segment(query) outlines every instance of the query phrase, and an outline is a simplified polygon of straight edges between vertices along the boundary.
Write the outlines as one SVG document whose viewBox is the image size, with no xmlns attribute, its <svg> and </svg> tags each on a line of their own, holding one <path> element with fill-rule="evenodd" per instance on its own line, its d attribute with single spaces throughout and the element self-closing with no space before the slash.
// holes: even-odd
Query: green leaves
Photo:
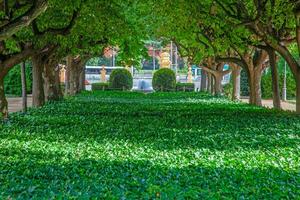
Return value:
<svg viewBox="0 0 300 200">
<path fill-rule="evenodd" d="M 86 92 L 80 95 L 61 102 L 50 104 L 41 109 L 31 109 L 27 115 L 16 114 L 12 115 L 10 126 L 2 125 L 0 132 L 0 197 L 5 199 L 9 197 L 15 199 L 72 198 L 147 199 L 207 199 L 234 198 L 253 199 L 296 198 L 300 195 L 298 186 L 300 182 L 299 171 L 299 144 L 300 128 L 299 117 L 289 113 L 266 109 L 228 101 L 224 98 L 217 98 L 201 93 L 157 93 L 149 94 L 125 92 Z"/>
</svg>

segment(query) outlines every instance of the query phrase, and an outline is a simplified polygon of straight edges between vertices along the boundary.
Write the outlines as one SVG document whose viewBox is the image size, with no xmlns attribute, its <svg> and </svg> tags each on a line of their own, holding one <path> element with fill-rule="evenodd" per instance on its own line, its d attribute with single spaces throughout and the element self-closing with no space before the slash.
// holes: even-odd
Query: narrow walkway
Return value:
<svg viewBox="0 0 300 200">
<path fill-rule="evenodd" d="M 296 111 L 296 105 L 292 103 L 282 101 L 281 103 L 283 110 L 290 111 Z M 268 108 L 273 108 L 273 100 L 262 100 L 263 107 L 264 106 Z M 245 99 L 247 98 L 243 99 L 242 98 L 242 102 L 247 103 L 249 103 L 249 99 Z"/>
<path fill-rule="evenodd" d="M 18 97 L 13 97 L 15 98 L 10 98 L 6 99 L 8 100 L 8 111 L 11 112 L 18 112 L 22 110 L 22 98 Z M 31 107 L 32 103 L 32 98 L 30 95 L 27 99 L 28 105 L 28 107 Z"/>
</svg>

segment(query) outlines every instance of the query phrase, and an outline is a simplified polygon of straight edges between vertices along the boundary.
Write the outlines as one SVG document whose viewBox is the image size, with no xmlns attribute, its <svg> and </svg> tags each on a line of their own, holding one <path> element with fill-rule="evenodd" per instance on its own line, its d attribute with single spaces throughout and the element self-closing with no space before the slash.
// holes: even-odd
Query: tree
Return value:
<svg viewBox="0 0 300 200">
<path fill-rule="evenodd" d="M 296 91 L 297 95 L 296 100 L 296 109 L 297 113 L 300 113 L 300 65 L 292 53 L 288 46 L 291 42 L 295 42 L 298 47 L 298 52 L 300 55 L 300 2 L 292 0 L 291 1 L 281 0 L 273 1 L 269 0 L 263 1 L 232 1 L 234 0 L 221 1 L 217 0 L 215 1 L 222 12 L 222 16 L 226 15 L 227 22 L 232 25 L 245 27 L 254 34 L 260 40 L 266 45 L 270 47 L 281 55 L 286 60 L 290 67 L 296 81 L 297 85 Z"/>
<path fill-rule="evenodd" d="M 226 18 L 226 13 L 222 13 L 222 16 L 215 11 L 216 7 L 213 1 L 190 2 L 186 1 L 171 1 L 173 2 L 164 1 L 164 6 L 160 6 L 162 22 L 158 30 L 158 34 L 164 35 L 176 41 L 178 45 L 185 48 L 188 55 L 193 57 L 194 62 L 202 63 L 205 58 L 215 57 L 214 65 L 204 68 L 211 73 L 214 72 L 213 77 L 215 78 L 209 82 L 214 83 L 214 88 L 220 92 L 220 84 L 221 74 L 225 75 L 220 69 L 218 74 L 216 71 L 218 63 L 235 63 L 246 70 L 250 81 L 249 83 L 251 91 L 250 96 L 250 103 L 257 105 L 261 105 L 260 81 L 262 72 L 266 66 L 264 64 L 267 57 L 266 52 L 254 47 L 253 44 L 259 44 L 259 41 L 244 27 L 236 27 L 235 29 L 223 19 Z M 182 13 L 180 20 L 174 13 Z"/>
<path fill-rule="evenodd" d="M 48 9 L 40 16 L 31 20 L 32 22 L 30 28 L 23 28 L 18 32 L 6 39 L 0 49 L 2 61 L 0 64 L 0 87 L 3 86 L 3 79 L 11 68 L 22 61 L 32 57 L 33 65 L 33 101 L 35 106 L 42 106 L 46 100 L 56 100 L 59 93 L 59 87 L 57 79 L 57 74 L 55 70 L 58 64 L 63 57 L 70 56 L 84 60 L 85 56 L 89 57 L 100 54 L 105 46 L 120 46 L 124 53 L 123 59 L 127 62 L 133 60 L 132 55 L 137 55 L 132 53 L 140 51 L 141 42 L 137 38 L 146 33 L 143 28 L 141 20 L 136 16 L 136 12 L 131 12 L 136 8 L 142 5 L 140 1 L 132 0 L 123 1 L 119 0 L 110 1 L 110 2 L 87 0 L 70 0 L 62 1 L 54 0 L 48 1 Z M 4 89 L 0 89 L 0 106 L 3 116 L 7 116 L 7 103 L 5 96 Z M 83 63 L 79 62 L 81 66 L 81 70 L 74 70 L 75 74 L 70 77 L 78 82 L 78 73 L 82 73 Z M 137 41 L 139 41 L 139 45 L 133 46 Z M 135 6 L 135 8 L 130 7 L 129 5 Z M 131 37 L 135 34 L 135 38 Z"/>
</svg>

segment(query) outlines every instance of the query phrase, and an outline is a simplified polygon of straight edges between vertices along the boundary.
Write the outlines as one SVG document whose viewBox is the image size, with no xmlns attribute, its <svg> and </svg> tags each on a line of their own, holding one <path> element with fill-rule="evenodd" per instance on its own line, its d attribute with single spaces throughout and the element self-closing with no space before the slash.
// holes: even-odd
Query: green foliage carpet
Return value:
<svg viewBox="0 0 300 200">
<path fill-rule="evenodd" d="M 228 101 L 222 98 L 215 98 L 206 94 L 188 93 L 157 93 L 151 94 L 112 92 L 103 92 L 87 93 L 48 105 L 41 109 L 31 109 L 27 115 L 13 114 L 9 123 L 0 125 L 0 199 L 200 199 L 300 199 L 300 118 L 291 113 L 265 109 Z"/>
</svg>

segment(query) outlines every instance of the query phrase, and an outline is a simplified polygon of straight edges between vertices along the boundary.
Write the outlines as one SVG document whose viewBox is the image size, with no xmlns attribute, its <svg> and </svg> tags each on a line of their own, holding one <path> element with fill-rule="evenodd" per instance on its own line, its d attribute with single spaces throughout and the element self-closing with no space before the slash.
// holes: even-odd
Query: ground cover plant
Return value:
<svg viewBox="0 0 300 200">
<path fill-rule="evenodd" d="M 71 198 L 90 199 L 94 198 L 111 199 L 297 199 L 300 195 L 300 118 L 292 113 L 276 111 L 228 101 L 224 98 L 217 98 L 201 93 L 157 93 L 149 94 L 107 91 L 91 93 L 87 92 L 60 102 L 47 105 L 41 109 L 31 109 L 27 115 L 13 114 L 9 123 L 0 125 L 0 199 L 60 199 Z"/>
</svg>

